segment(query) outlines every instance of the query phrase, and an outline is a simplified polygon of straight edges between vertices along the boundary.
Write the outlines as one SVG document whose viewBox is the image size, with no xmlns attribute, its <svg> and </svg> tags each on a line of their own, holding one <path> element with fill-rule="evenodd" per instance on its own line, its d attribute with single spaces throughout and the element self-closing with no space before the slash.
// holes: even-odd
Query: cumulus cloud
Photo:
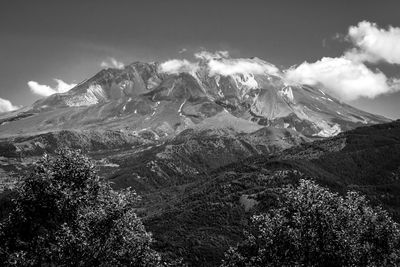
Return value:
<svg viewBox="0 0 400 267">
<path fill-rule="evenodd" d="M 285 76 L 288 82 L 299 83 L 311 85 L 320 85 L 321 89 L 340 99 L 349 101 L 364 97 L 373 98 L 379 95 L 389 93 L 400 91 L 400 79 L 386 77 L 384 73 L 377 69 L 373 71 L 364 64 L 365 62 L 376 63 L 384 61 L 390 64 L 400 64 L 400 28 L 390 26 L 386 29 L 380 28 L 377 24 L 366 21 L 361 21 L 355 26 L 350 26 L 346 35 L 337 34 L 335 39 L 345 40 L 351 43 L 352 47 L 346 51 L 341 57 L 332 58 L 326 57 L 313 63 L 304 62 L 297 67 L 293 67 L 285 71 Z"/>
<path fill-rule="evenodd" d="M 160 65 L 160 71 L 171 74 L 176 74 L 184 72 L 195 73 L 201 69 L 207 71 L 209 76 L 219 75 L 226 76 L 241 74 L 245 75 L 248 74 L 261 75 L 266 74 L 280 76 L 289 84 L 305 84 L 313 86 L 317 86 L 333 96 L 345 101 L 349 101 L 364 97 L 373 98 L 379 95 L 393 92 L 400 91 L 400 79 L 387 78 L 385 74 L 378 70 L 371 70 L 362 61 L 351 58 L 346 55 L 334 58 L 329 57 L 325 57 L 320 60 L 313 63 L 305 62 L 296 67 L 289 68 L 282 73 L 276 66 L 258 58 L 232 58 L 227 51 L 217 51 L 213 53 L 206 51 L 202 51 L 195 54 L 196 62 L 192 62 L 185 59 L 174 59 L 166 61 Z"/>
<path fill-rule="evenodd" d="M 68 91 L 72 88 L 76 86 L 76 84 L 69 84 L 59 79 L 54 79 L 54 81 L 58 84 L 54 87 L 51 87 L 47 85 L 42 85 L 35 81 L 30 81 L 27 83 L 31 91 L 36 94 L 42 96 L 46 97 L 56 93 L 63 93 Z"/>
<path fill-rule="evenodd" d="M 178 74 L 184 72 L 193 73 L 197 71 L 199 67 L 198 63 L 194 63 L 189 61 L 185 59 L 182 60 L 178 59 L 173 59 L 165 62 L 160 65 L 159 70 L 159 71 L 164 72 L 170 74 Z"/>
<path fill-rule="evenodd" d="M 0 113 L 2 113 L 12 111 L 18 109 L 19 107 L 14 105 L 8 100 L 1 98 L 0 99 Z"/>
<path fill-rule="evenodd" d="M 279 74 L 279 69 L 273 65 L 260 59 L 256 58 L 249 59 L 247 58 L 230 58 L 228 51 L 217 51 L 213 53 L 206 51 L 202 51 L 194 54 L 195 58 L 200 61 L 195 62 L 191 62 L 185 59 L 173 59 L 165 62 L 160 65 L 160 71 L 171 74 L 175 74 L 184 72 L 193 73 L 199 70 L 200 67 L 204 67 L 210 76 L 219 75 L 228 76 L 238 74 Z"/>
<path fill-rule="evenodd" d="M 211 60 L 215 59 L 228 58 L 229 56 L 229 52 L 227 51 L 217 51 L 213 53 L 211 52 L 205 51 L 201 51 L 194 54 L 195 58 L 205 60 Z"/>
<path fill-rule="evenodd" d="M 111 57 L 106 60 L 101 62 L 100 66 L 103 68 L 110 68 L 123 69 L 124 67 L 124 63 L 119 61 L 112 57 Z"/>
<path fill-rule="evenodd" d="M 379 61 L 385 61 L 391 64 L 400 64 L 400 28 L 389 26 L 388 29 L 379 28 L 377 24 L 366 21 L 358 22 L 358 25 L 349 27 L 348 33 L 346 37 L 355 47 L 345 53 L 345 57 L 355 61 L 368 62 L 375 63 Z"/>
<path fill-rule="evenodd" d="M 351 60 L 345 57 L 333 58 L 326 57 L 313 63 L 305 62 L 295 68 L 291 68 L 285 72 L 285 76 L 288 82 L 307 84 L 313 86 L 317 85 L 322 86 L 323 90 L 332 95 L 338 98 L 349 101 L 354 100 L 360 97 L 364 97 L 373 98 L 379 95 L 396 91 L 399 91 L 398 80 L 393 79 L 389 79 L 380 71 L 373 71 L 366 67 L 363 63 Z"/>
<path fill-rule="evenodd" d="M 209 72 L 211 76 L 216 75 L 221 75 L 225 76 L 239 74 L 271 74 L 275 75 L 279 73 L 279 69 L 273 65 L 257 58 L 252 59 L 238 58 L 240 59 L 222 58 L 220 59 L 212 59 L 208 61 Z"/>
</svg>

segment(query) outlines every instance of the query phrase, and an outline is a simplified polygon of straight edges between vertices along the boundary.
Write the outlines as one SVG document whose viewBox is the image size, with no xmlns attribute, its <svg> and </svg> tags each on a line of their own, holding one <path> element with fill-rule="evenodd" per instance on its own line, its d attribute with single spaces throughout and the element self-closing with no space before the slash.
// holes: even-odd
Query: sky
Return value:
<svg viewBox="0 0 400 267">
<path fill-rule="evenodd" d="M 173 59 L 183 59 L 194 60 L 194 54 L 200 51 L 228 51 L 231 58 L 257 57 L 272 63 L 285 72 L 288 81 L 325 86 L 328 92 L 346 102 L 366 111 L 395 119 L 400 117 L 400 15 L 400 1 L 383 1 L 355 0 L 349 1 L 299 0 L 261 0 L 237 1 L 233 0 L 195 1 L 184 0 L 152 1 L 117 0 L 109 1 L 70 0 L 66 1 L 50 0 L 21 1 L 17 0 L 1 0 L 0 5 L 0 112 L 31 104 L 38 99 L 57 92 L 65 92 L 79 82 L 92 76 L 104 67 L 120 67 L 135 61 L 158 61 L 163 62 Z"/>
</svg>

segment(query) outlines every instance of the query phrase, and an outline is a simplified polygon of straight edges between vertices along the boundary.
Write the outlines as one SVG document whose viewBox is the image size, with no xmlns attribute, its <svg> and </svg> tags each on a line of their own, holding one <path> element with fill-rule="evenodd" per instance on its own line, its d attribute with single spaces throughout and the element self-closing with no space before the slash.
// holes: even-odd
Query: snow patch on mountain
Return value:
<svg viewBox="0 0 400 267">
<path fill-rule="evenodd" d="M 178 110 L 178 112 L 179 116 L 183 116 L 182 111 L 182 109 L 185 104 L 187 100 L 185 99 L 180 106 Z"/>
<path fill-rule="evenodd" d="M 235 74 L 237 75 L 232 75 L 232 77 L 235 81 L 236 84 L 239 89 L 255 89 L 259 87 L 258 83 L 255 79 L 253 74 L 249 73 L 246 73 L 242 75 Z"/>
<path fill-rule="evenodd" d="M 285 86 L 285 87 L 281 89 L 278 93 L 281 97 L 293 103 L 294 102 L 294 98 L 292 90 L 293 89 L 289 86 Z"/>
<path fill-rule="evenodd" d="M 220 77 L 221 76 L 217 75 L 216 74 L 215 79 L 216 84 L 219 88 L 220 84 L 219 86 Z"/>
</svg>

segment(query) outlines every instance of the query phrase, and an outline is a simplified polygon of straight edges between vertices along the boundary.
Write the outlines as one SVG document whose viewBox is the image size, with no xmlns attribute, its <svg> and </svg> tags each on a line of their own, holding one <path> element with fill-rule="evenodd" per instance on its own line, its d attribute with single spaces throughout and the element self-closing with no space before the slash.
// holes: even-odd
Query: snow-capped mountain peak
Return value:
<svg viewBox="0 0 400 267">
<path fill-rule="evenodd" d="M 185 129 L 199 125 L 209 118 L 229 114 L 226 120 L 246 120 L 254 125 L 293 129 L 307 136 L 330 136 L 360 125 L 384 122 L 389 120 L 356 109 L 339 101 L 318 89 L 301 85 L 288 85 L 276 67 L 259 59 L 232 59 L 221 56 L 220 58 L 208 58 L 194 68 L 187 67 L 181 71 L 167 72 L 163 70 L 163 64 L 135 62 L 121 69 L 104 69 L 91 78 L 81 83 L 66 93 L 52 95 L 33 104 L 32 108 L 4 115 L 0 119 L 0 131 L 7 133 L 29 133 L 74 127 L 88 129 L 101 127 L 109 129 L 125 129 L 135 131 L 142 129 L 150 129 L 160 136 L 173 135 Z M 2 126 L 7 122 L 7 127 Z"/>
</svg>

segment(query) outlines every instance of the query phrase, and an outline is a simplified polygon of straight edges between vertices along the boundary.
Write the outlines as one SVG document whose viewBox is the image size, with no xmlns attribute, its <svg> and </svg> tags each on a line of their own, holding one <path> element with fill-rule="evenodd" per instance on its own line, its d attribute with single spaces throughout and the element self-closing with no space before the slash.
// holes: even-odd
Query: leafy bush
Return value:
<svg viewBox="0 0 400 267">
<path fill-rule="evenodd" d="M 13 208 L 8 217 L 0 223 L 0 266 L 7 266 L 103 266 L 156 266 L 160 264 L 160 256 L 149 247 L 152 241 L 151 235 L 147 233 L 141 221 L 132 210 L 132 206 L 139 198 L 132 190 L 114 191 L 107 182 L 103 180 L 95 173 L 93 164 L 89 159 L 74 151 L 63 149 L 53 158 L 46 155 L 36 164 L 33 172 L 17 186 L 16 195 L 13 201 Z"/>
<path fill-rule="evenodd" d="M 279 207 L 252 218 L 253 227 L 246 235 L 246 240 L 235 248 L 231 248 L 226 254 L 222 266 L 380 266 L 400 266 L 400 233 L 398 224 L 391 219 L 387 212 L 378 207 L 373 209 L 364 197 L 354 192 L 349 192 L 346 196 L 342 197 L 323 188 L 311 181 L 301 180 L 298 188 L 288 187 L 281 190 Z"/>
</svg>

